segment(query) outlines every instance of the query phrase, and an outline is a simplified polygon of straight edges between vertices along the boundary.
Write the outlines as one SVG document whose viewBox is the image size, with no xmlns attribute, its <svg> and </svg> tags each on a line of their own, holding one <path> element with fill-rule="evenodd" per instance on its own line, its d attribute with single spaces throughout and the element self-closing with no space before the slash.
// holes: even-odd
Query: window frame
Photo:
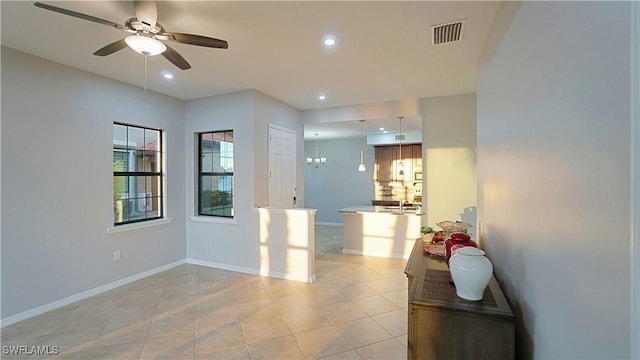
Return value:
<svg viewBox="0 0 640 360">
<path fill-rule="evenodd" d="M 197 172 L 196 211 L 196 215 L 204 217 L 228 219 L 234 219 L 235 215 L 235 197 L 234 193 L 235 183 L 235 141 L 231 141 L 234 146 L 231 154 L 231 158 L 233 171 L 203 171 L 203 153 L 202 149 L 203 135 L 210 134 L 218 134 L 231 133 L 232 140 L 234 140 L 234 129 L 226 129 L 224 130 L 215 130 L 199 132 L 196 134 L 197 148 Z M 230 198 L 231 204 L 231 215 L 216 214 L 204 213 L 202 200 L 203 178 L 206 176 L 231 176 L 231 194 Z"/>
<path fill-rule="evenodd" d="M 113 122 L 112 129 L 116 126 L 124 126 L 127 130 L 127 134 L 129 134 L 128 128 L 135 128 L 144 131 L 148 130 L 158 132 L 157 144 L 157 148 L 156 152 L 159 157 L 157 163 L 158 171 L 113 171 L 113 181 L 117 177 L 158 177 L 158 193 L 157 197 L 158 201 L 157 210 L 158 215 L 153 217 L 139 218 L 120 222 L 116 222 L 115 215 L 113 219 L 113 226 L 116 227 L 126 225 L 155 221 L 161 219 L 165 219 L 165 199 L 166 195 L 165 186 L 165 162 L 164 139 L 165 134 L 162 129 L 119 122 Z M 126 144 L 124 149 L 120 148 L 116 148 L 115 144 L 112 144 L 112 156 L 117 151 L 129 153 L 129 141 L 127 136 Z M 115 209 L 116 203 L 116 195 L 114 192 L 113 197 L 113 205 Z"/>
</svg>

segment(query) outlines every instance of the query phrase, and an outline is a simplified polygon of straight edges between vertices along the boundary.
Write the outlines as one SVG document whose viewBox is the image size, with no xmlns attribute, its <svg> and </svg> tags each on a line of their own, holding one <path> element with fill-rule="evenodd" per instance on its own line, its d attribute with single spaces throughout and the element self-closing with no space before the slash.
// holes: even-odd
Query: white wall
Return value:
<svg viewBox="0 0 640 360">
<path fill-rule="evenodd" d="M 1 234 L 2 319 L 6 318 L 185 258 L 184 185 L 184 102 L 137 88 L 2 47 L 2 225 Z M 173 223 L 108 235 L 106 229 L 113 226 L 112 165 L 112 125 L 114 121 L 164 129 L 167 136 L 167 216 L 174 217 Z M 121 250 L 121 261 L 113 262 L 114 250 Z"/>
<path fill-rule="evenodd" d="M 318 155 L 327 158 L 327 163 L 318 169 L 304 163 L 304 185 L 306 193 L 306 207 L 317 209 L 316 222 L 335 223 L 342 223 L 343 219 L 339 209 L 354 205 L 371 205 L 371 201 L 374 197 L 373 169 L 374 159 L 374 147 L 367 144 L 364 148 L 364 158 L 366 166 L 366 172 L 357 171 L 360 160 L 360 151 L 362 144 L 362 138 L 351 138 L 349 139 L 318 140 Z M 304 142 L 304 151 L 305 157 L 315 157 L 315 140 Z"/>
<path fill-rule="evenodd" d="M 629 358 L 630 261 L 628 253 L 630 237 L 630 2 L 524 2 L 503 4 L 487 46 L 490 51 L 479 68 L 477 97 L 479 218 L 483 225 L 483 241 L 517 317 L 517 346 L 519 358 Z"/>
<path fill-rule="evenodd" d="M 186 106 L 185 151 L 186 192 L 187 232 L 187 258 L 200 260 L 249 268 L 254 267 L 258 260 L 257 235 L 257 214 L 253 211 L 254 203 L 254 170 L 253 91 L 244 91 L 204 99 L 189 101 Z M 234 222 L 217 222 L 209 217 L 202 217 L 202 221 L 195 221 L 197 185 L 197 133 L 201 132 L 230 129 L 234 131 Z"/>
<path fill-rule="evenodd" d="M 301 144 L 303 135 L 298 111 L 287 105 L 254 90 L 240 92 L 195 100 L 187 102 L 186 111 L 185 150 L 186 154 L 185 169 L 186 175 L 187 257 L 189 262 L 252 273 L 258 273 L 261 267 L 258 231 L 258 214 L 253 207 L 267 205 L 268 191 L 268 124 L 271 123 L 294 130 L 298 138 L 297 142 Z M 196 137 L 198 132 L 232 129 L 234 133 L 234 219 L 230 220 L 196 216 L 197 168 L 197 144 Z M 299 179 L 298 188 L 302 188 L 301 175 L 297 175 Z"/>
<path fill-rule="evenodd" d="M 466 222 L 475 225 L 467 231 L 476 235 L 477 191 L 476 180 L 476 98 L 474 94 L 420 99 L 420 104 L 423 121 L 422 132 L 423 143 L 422 147 L 424 180 L 423 185 L 423 206 L 425 213 L 425 224 L 437 228 L 434 224 L 445 220 Z"/>
</svg>

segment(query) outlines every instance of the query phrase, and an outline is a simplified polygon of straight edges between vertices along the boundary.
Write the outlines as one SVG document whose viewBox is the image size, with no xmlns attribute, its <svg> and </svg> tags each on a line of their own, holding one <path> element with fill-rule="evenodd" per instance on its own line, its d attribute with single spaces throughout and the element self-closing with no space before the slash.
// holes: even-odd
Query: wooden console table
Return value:
<svg viewBox="0 0 640 360">
<path fill-rule="evenodd" d="M 417 239 L 404 271 L 408 279 L 408 320 L 407 359 L 514 359 L 515 338 L 513 314 L 496 280 L 492 277 L 481 301 L 468 301 L 457 296 L 453 285 L 449 282 L 450 276 L 445 260 L 422 252 L 423 240 Z"/>
</svg>

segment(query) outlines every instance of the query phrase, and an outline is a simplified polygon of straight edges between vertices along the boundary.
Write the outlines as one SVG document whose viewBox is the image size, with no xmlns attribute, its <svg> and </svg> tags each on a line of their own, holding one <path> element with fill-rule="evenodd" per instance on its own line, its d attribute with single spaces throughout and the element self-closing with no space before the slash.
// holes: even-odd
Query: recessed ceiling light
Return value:
<svg viewBox="0 0 640 360">
<path fill-rule="evenodd" d="M 325 100 L 326 98 L 327 97 L 323 94 L 322 94 L 318 96 L 318 99 L 321 100 Z"/>
<path fill-rule="evenodd" d="M 384 131 L 385 130 L 382 126 L 381 128 L 380 126 L 379 131 Z"/>
<path fill-rule="evenodd" d="M 161 74 L 161 76 L 165 79 L 170 80 L 174 78 L 174 74 L 168 71 L 163 71 Z"/>
<path fill-rule="evenodd" d="M 385 133 L 385 134 L 389 132 L 385 130 L 382 132 Z"/>
<path fill-rule="evenodd" d="M 332 47 L 336 44 L 336 38 L 332 35 L 328 35 L 327 37 L 326 35 L 323 41 L 323 42 L 325 46 Z"/>
</svg>

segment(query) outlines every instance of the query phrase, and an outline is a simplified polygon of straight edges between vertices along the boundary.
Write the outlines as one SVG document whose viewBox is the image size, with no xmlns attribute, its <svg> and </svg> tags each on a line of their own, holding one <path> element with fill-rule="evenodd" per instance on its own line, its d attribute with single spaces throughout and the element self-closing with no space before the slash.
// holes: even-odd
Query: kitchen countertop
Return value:
<svg viewBox="0 0 640 360">
<path fill-rule="evenodd" d="M 416 215 L 416 209 L 405 209 L 401 213 L 398 206 L 376 206 L 358 205 L 345 207 L 339 210 L 342 213 L 380 213 L 401 215 L 402 214 L 412 215 Z"/>
</svg>

